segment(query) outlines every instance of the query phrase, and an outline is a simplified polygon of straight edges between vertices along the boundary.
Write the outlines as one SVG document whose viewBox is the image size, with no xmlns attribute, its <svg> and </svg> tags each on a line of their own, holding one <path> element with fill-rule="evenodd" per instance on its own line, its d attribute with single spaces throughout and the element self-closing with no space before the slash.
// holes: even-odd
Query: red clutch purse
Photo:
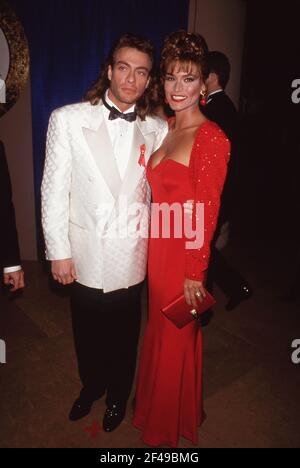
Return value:
<svg viewBox="0 0 300 468">
<path fill-rule="evenodd" d="M 198 305 L 197 309 L 187 304 L 184 295 L 182 295 L 173 301 L 167 306 L 161 309 L 162 313 L 171 321 L 172 321 L 177 328 L 181 329 L 188 324 L 193 321 L 198 319 L 202 314 L 216 304 L 216 302 L 212 295 L 210 295 L 206 290 L 206 296 L 203 300 L 203 302 L 198 301 Z"/>
</svg>

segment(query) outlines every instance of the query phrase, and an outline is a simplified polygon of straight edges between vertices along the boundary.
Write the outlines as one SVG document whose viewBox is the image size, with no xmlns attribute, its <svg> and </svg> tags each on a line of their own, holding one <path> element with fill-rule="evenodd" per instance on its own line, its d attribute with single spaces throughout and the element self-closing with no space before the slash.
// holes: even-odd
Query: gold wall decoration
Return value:
<svg viewBox="0 0 300 468">
<path fill-rule="evenodd" d="M 28 43 L 22 25 L 11 7 L 6 0 L 0 0 L 0 117 L 4 115 L 18 100 L 28 78 L 30 61 Z"/>
</svg>

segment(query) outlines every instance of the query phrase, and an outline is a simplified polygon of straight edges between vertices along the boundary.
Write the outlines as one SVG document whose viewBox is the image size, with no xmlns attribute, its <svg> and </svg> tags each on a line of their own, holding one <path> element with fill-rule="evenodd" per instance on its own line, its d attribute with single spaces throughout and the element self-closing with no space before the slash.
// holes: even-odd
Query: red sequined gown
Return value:
<svg viewBox="0 0 300 468">
<path fill-rule="evenodd" d="M 148 274 L 149 280 L 149 313 L 148 322 L 145 332 L 138 371 L 134 418 L 133 425 L 142 431 L 143 441 L 152 447 L 161 445 L 176 447 L 180 436 L 185 437 L 197 445 L 197 429 L 203 421 L 202 396 L 202 334 L 198 322 L 193 322 L 180 330 L 161 314 L 161 308 L 183 293 L 184 278 L 203 280 L 207 269 L 210 252 L 210 244 L 216 225 L 221 194 L 226 174 L 229 157 L 230 145 L 226 137 L 216 124 L 206 121 L 198 130 L 193 147 L 189 167 L 167 158 L 152 169 L 150 158 L 147 169 L 147 175 L 152 191 L 154 203 L 184 203 L 189 200 L 205 203 L 204 244 L 200 250 L 185 250 L 185 237 L 177 238 L 150 237 Z M 171 233 L 174 226 L 171 222 Z M 155 222 L 152 216 L 151 223 Z"/>
</svg>

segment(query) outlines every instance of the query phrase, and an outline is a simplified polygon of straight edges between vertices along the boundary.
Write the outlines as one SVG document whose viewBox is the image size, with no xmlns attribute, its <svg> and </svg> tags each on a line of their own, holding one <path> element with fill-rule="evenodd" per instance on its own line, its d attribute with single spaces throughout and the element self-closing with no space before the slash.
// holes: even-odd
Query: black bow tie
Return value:
<svg viewBox="0 0 300 468">
<path fill-rule="evenodd" d="M 116 108 L 109 105 L 104 98 L 102 100 L 104 105 L 110 112 L 109 116 L 109 120 L 115 120 L 119 118 L 123 119 L 129 122 L 133 122 L 136 120 L 137 116 L 137 115 L 136 111 L 128 113 L 123 113 L 121 112 L 117 109 Z"/>
</svg>

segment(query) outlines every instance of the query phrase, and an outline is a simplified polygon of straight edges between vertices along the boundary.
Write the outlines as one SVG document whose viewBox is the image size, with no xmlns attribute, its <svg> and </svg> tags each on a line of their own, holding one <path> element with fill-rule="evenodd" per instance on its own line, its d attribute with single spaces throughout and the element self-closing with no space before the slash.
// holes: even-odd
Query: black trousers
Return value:
<svg viewBox="0 0 300 468">
<path fill-rule="evenodd" d="M 217 285 L 223 292 L 227 297 L 231 297 L 236 295 L 241 291 L 243 286 L 247 283 L 241 274 L 231 265 L 223 255 L 216 247 L 212 247 L 211 252 L 211 257 L 210 264 L 208 272 L 207 285 L 208 290 L 212 293 L 213 287 L 213 283 L 216 283 Z"/>
<path fill-rule="evenodd" d="M 102 290 L 92 289 L 76 283 L 72 286 L 71 299 L 71 310 L 75 347 L 78 363 L 79 373 L 83 386 L 82 394 L 92 399 L 97 399 L 107 392 L 106 401 L 108 405 L 115 403 L 126 404 L 131 391 L 135 373 L 138 341 L 141 321 L 141 292 L 143 283 L 132 287 L 104 294 Z"/>
</svg>

